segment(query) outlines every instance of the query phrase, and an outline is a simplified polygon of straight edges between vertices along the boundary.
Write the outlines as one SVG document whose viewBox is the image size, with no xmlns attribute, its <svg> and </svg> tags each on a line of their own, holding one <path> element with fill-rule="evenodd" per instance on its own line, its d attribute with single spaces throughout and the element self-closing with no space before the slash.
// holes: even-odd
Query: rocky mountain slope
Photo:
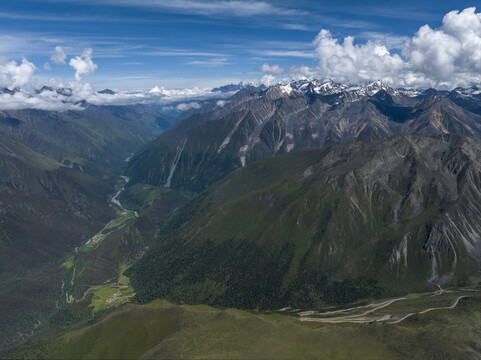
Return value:
<svg viewBox="0 0 481 360">
<path fill-rule="evenodd" d="M 251 309 L 274 309 L 286 306 L 313 307 L 328 303 L 347 303 L 361 298 L 393 295 L 426 290 L 437 285 L 456 285 L 468 282 L 471 276 L 479 276 L 481 257 L 481 214 L 478 207 L 481 202 L 481 139 L 459 135 L 445 135 L 432 138 L 398 135 L 391 138 L 366 142 L 347 142 L 318 149 L 299 151 L 257 162 L 238 170 L 209 188 L 187 206 L 160 231 L 161 242 L 130 269 L 131 282 L 141 302 L 163 297 L 190 302 Z"/>
<path fill-rule="evenodd" d="M 322 146 L 350 140 L 367 141 L 399 134 L 423 135 L 430 136 L 455 133 L 473 136 L 481 136 L 481 116 L 478 111 L 481 104 L 481 93 L 478 88 L 460 89 L 445 93 L 432 90 L 421 93 L 416 91 L 396 90 L 376 82 L 357 87 L 353 87 L 328 81 L 297 81 L 284 85 L 276 85 L 266 89 L 250 87 L 241 90 L 222 108 L 203 114 L 195 114 L 160 136 L 156 142 L 132 160 L 127 171 L 136 182 L 167 186 L 183 191 L 198 192 L 238 168 L 257 160 L 301 149 Z"/>
</svg>

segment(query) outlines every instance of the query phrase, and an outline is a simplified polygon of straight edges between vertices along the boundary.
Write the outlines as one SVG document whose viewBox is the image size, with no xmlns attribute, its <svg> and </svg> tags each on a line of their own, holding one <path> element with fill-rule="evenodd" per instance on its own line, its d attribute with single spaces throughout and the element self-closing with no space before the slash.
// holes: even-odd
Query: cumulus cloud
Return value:
<svg viewBox="0 0 481 360">
<path fill-rule="evenodd" d="M 22 62 L 19 66 L 15 61 L 11 61 L 4 57 L 0 57 L 0 87 L 6 87 L 12 89 L 23 87 L 29 84 L 32 77 L 36 69 L 35 65 L 23 57 Z"/>
<path fill-rule="evenodd" d="M 349 36 L 341 41 L 333 37 L 329 30 L 321 30 L 313 42 L 319 61 L 319 66 L 310 72 L 339 81 L 354 83 L 358 83 L 371 80 L 381 80 L 389 85 L 411 87 L 424 87 L 428 86 L 443 87 L 467 86 L 474 82 L 481 82 L 481 15 L 474 7 L 465 9 L 461 12 L 455 11 L 449 12 L 443 19 L 442 26 L 435 30 L 426 25 L 422 26 L 417 32 L 402 45 L 402 56 L 392 52 L 390 47 L 382 37 L 377 36 L 374 41 L 370 40 L 363 44 L 355 44 L 353 37 Z"/>
<path fill-rule="evenodd" d="M 345 38 L 341 44 L 328 30 L 321 30 L 314 42 L 319 59 L 320 74 L 338 81 L 361 82 L 374 79 L 380 79 L 386 82 L 393 82 L 395 75 L 401 71 L 404 67 L 404 63 L 401 57 L 396 54 L 392 55 L 386 46 L 381 44 L 369 41 L 362 45 L 354 45 L 354 38 L 350 36 Z"/>
<path fill-rule="evenodd" d="M 84 50 L 81 56 L 77 56 L 74 58 L 70 59 L 69 64 L 71 67 L 75 69 L 75 79 L 80 82 L 82 78 L 85 74 L 86 75 L 94 73 L 98 66 L 92 60 L 92 49 L 89 48 Z"/>
<path fill-rule="evenodd" d="M 277 80 L 276 76 L 270 74 L 266 74 L 261 78 L 260 82 L 266 86 L 270 86 L 276 83 L 277 81 Z"/>
<path fill-rule="evenodd" d="M 474 7 L 465 9 L 461 12 L 457 11 L 450 12 L 443 18 L 442 27 L 433 30 L 427 25 L 420 28 L 413 38 L 406 42 L 403 48 L 403 55 L 410 63 L 414 71 L 420 72 L 440 82 L 449 82 L 455 77 L 460 75 L 464 78 L 466 74 L 478 75 L 478 82 L 481 71 L 481 13 L 476 14 Z"/>
<path fill-rule="evenodd" d="M 264 73 L 266 74 L 277 75 L 282 74 L 284 71 L 285 70 L 278 65 L 279 64 L 272 65 L 272 66 L 266 63 L 265 63 L 259 67 L 259 70 Z"/>
<path fill-rule="evenodd" d="M 66 58 L 67 56 L 61 46 L 56 46 L 54 52 L 51 57 L 51 61 L 52 61 L 57 64 L 66 64 Z"/>
<path fill-rule="evenodd" d="M 297 80 L 305 79 L 319 76 L 319 72 L 317 68 L 315 68 L 303 65 L 299 66 L 294 65 L 289 68 L 286 72 L 293 78 Z"/>
<path fill-rule="evenodd" d="M 46 62 L 43 67 L 45 70 L 50 71 L 51 69 L 51 67 L 49 63 L 47 62 Z"/>
</svg>

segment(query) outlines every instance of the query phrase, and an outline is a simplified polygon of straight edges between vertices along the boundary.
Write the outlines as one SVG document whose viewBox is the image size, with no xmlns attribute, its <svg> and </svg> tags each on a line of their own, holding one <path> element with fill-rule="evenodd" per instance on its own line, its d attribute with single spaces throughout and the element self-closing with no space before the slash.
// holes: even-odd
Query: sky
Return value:
<svg viewBox="0 0 481 360">
<path fill-rule="evenodd" d="M 377 79 L 396 87 L 425 87 L 450 88 L 481 83 L 481 12 L 475 9 L 476 1 L 415 1 L 329 0 L 321 1 L 291 0 L 263 1 L 228 0 L 215 1 L 209 0 L 2 0 L 0 4 L 0 87 L 29 89 L 45 84 L 75 88 L 84 93 L 97 89 L 109 88 L 118 91 L 156 91 L 166 96 L 166 89 L 205 88 L 243 81 L 271 84 L 297 78 L 331 78 L 337 81 L 355 84 Z"/>
</svg>

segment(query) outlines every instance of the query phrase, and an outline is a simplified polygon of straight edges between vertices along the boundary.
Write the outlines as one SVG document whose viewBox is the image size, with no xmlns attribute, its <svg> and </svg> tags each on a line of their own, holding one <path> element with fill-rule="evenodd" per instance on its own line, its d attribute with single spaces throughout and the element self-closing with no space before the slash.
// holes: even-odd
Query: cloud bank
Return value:
<svg viewBox="0 0 481 360">
<path fill-rule="evenodd" d="M 229 97 L 233 93 L 213 93 L 211 88 L 202 88 L 196 87 L 184 89 L 167 89 L 157 86 L 149 90 L 132 92 L 98 92 L 88 83 L 81 81 L 85 76 L 92 73 L 98 68 L 92 59 L 92 49 L 85 49 L 81 55 L 71 58 L 68 64 L 75 70 L 74 80 L 66 84 L 60 79 L 51 79 L 49 84 L 45 86 L 40 86 L 33 76 L 38 67 L 24 58 L 20 64 L 4 57 L 0 57 L 0 110 L 35 109 L 53 111 L 83 110 L 87 104 L 98 105 L 125 105 L 143 103 L 152 103 L 162 105 L 185 102 L 177 105 L 177 110 L 182 111 L 200 107 L 199 101 L 211 98 Z M 53 62 L 66 64 L 66 58 L 62 48 L 56 47 L 51 59 Z M 50 68 L 47 62 L 43 68 Z"/>
<path fill-rule="evenodd" d="M 401 45 L 401 54 L 395 53 L 388 43 L 383 43 L 382 37 L 356 45 L 354 37 L 349 36 L 341 40 L 334 37 L 329 30 L 322 29 L 313 42 L 319 65 L 314 67 L 302 66 L 293 66 L 284 72 L 276 65 L 263 64 L 260 69 L 266 75 L 263 79 L 271 85 L 274 75 L 286 74 L 292 78 L 304 78 L 313 77 L 330 78 L 336 81 L 354 84 L 374 80 L 380 80 L 389 85 L 397 87 L 424 87 L 453 88 L 457 86 L 468 86 L 474 83 L 481 83 L 481 13 L 476 13 L 476 8 L 472 7 L 461 11 L 452 11 L 444 16 L 441 27 L 432 30 L 428 25 L 422 26 L 415 34 Z"/>
</svg>

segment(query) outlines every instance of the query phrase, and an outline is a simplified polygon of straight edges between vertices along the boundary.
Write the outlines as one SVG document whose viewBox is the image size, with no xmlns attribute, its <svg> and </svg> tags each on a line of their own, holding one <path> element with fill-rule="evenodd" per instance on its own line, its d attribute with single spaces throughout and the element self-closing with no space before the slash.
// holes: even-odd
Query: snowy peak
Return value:
<svg viewBox="0 0 481 360">
<path fill-rule="evenodd" d="M 429 89 L 422 91 L 411 89 L 395 89 L 385 84 L 379 80 L 365 83 L 358 85 L 349 85 L 336 82 L 330 79 L 319 80 L 315 79 L 309 80 L 294 80 L 284 84 L 277 84 L 270 87 L 266 90 L 272 95 L 276 94 L 279 96 L 293 96 L 316 95 L 326 96 L 338 94 L 354 101 L 362 97 L 371 97 L 381 91 L 384 91 L 393 97 L 402 96 L 412 97 L 436 95 L 447 96 L 451 92 L 443 90 Z M 461 97 L 481 97 L 481 86 L 474 85 L 468 88 L 457 88 L 451 91 Z"/>
<path fill-rule="evenodd" d="M 329 79 L 322 80 L 298 80 L 292 81 L 284 85 L 273 85 L 282 93 L 290 96 L 301 95 L 322 95 L 324 96 L 345 93 L 349 93 L 350 97 L 367 96 L 372 96 L 381 90 L 385 91 L 391 95 L 396 95 L 401 94 L 410 95 L 411 91 L 404 91 L 396 90 L 384 84 L 380 81 L 371 82 L 356 86 L 351 86 L 344 84 L 335 82 Z"/>
<path fill-rule="evenodd" d="M 481 95 L 481 88 L 475 85 L 472 86 L 468 88 L 463 88 L 459 87 L 454 89 L 453 92 L 456 92 L 458 95 L 466 97 L 470 97 L 474 96 Z"/>
<path fill-rule="evenodd" d="M 280 86 L 281 92 L 290 95 L 307 95 L 311 94 L 324 95 L 330 95 L 342 92 L 349 87 L 343 84 L 336 83 L 330 79 L 326 79 L 321 81 L 317 80 L 296 80 Z"/>
</svg>

